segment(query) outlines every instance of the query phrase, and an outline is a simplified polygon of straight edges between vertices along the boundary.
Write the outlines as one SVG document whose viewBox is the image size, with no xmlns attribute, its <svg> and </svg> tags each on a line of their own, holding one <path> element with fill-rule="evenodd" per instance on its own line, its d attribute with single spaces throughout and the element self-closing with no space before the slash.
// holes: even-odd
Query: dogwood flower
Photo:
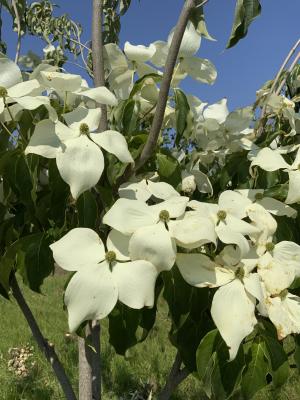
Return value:
<svg viewBox="0 0 300 400">
<path fill-rule="evenodd" d="M 172 186 L 165 182 L 155 182 L 156 177 L 155 174 L 148 179 L 144 179 L 131 182 L 127 182 L 121 185 L 118 191 L 120 197 L 129 199 L 136 200 L 148 201 L 152 195 L 157 199 L 166 200 L 171 197 L 180 196 L 179 194 Z"/>
<path fill-rule="evenodd" d="M 215 81 L 217 74 L 215 67 L 209 60 L 200 58 L 194 56 L 200 48 L 201 36 L 195 28 L 192 22 L 188 22 L 181 44 L 178 56 L 179 56 L 179 63 L 175 69 L 175 73 L 173 79 L 173 86 L 177 86 L 178 82 L 183 79 L 188 75 L 200 82 L 211 84 Z M 156 50 L 150 61 L 156 66 L 161 67 L 165 65 L 167 54 L 173 38 L 174 32 L 174 28 L 169 34 L 167 42 L 159 41 L 153 43 Z"/>
<path fill-rule="evenodd" d="M 80 106 L 70 113 L 64 114 L 64 118 L 68 125 L 68 127 L 59 121 L 56 123 L 50 120 L 44 120 L 38 123 L 26 149 L 25 154 L 34 153 L 49 158 L 56 158 L 57 167 L 63 179 L 70 187 L 71 193 L 75 200 L 85 191 L 96 185 L 102 174 L 104 167 L 104 159 L 101 148 L 115 155 L 121 162 L 128 163 L 134 162 L 129 152 L 126 140 L 123 135 L 118 132 L 109 130 L 101 133 L 91 133 L 98 128 L 101 114 L 101 109 L 87 109 Z"/>
<path fill-rule="evenodd" d="M 130 261 L 122 249 L 124 238 L 117 232 L 112 231 L 107 241 L 107 251 L 97 233 L 87 228 L 75 228 L 69 232 L 62 238 L 50 246 L 55 261 L 59 266 L 67 271 L 76 272 L 69 282 L 65 292 L 64 300 L 68 310 L 69 328 L 71 332 L 75 331 L 83 321 L 104 318 L 112 311 L 118 300 L 130 307 L 136 309 L 147 307 L 153 307 L 154 301 L 154 289 L 158 272 L 154 265 L 147 261 L 143 260 Z"/>
<path fill-rule="evenodd" d="M 177 254 L 176 262 L 181 273 L 186 282 L 193 286 L 201 288 L 202 287 L 219 288 L 216 292 L 213 298 L 211 310 L 212 317 L 222 337 L 226 343 L 229 349 L 230 360 L 234 359 L 238 351 L 240 344 L 244 338 L 250 334 L 257 322 L 255 315 L 255 306 L 256 302 L 255 297 L 261 295 L 260 283 L 258 274 L 250 272 L 255 268 L 257 262 L 257 258 L 249 258 L 241 259 L 239 251 L 231 246 L 226 246 L 215 261 L 210 260 L 210 258 L 203 254 Z"/>
<path fill-rule="evenodd" d="M 171 269 L 175 261 L 176 255 L 176 244 L 169 231 L 169 225 L 172 219 L 179 218 L 184 214 L 188 199 L 188 197 L 176 196 L 157 204 L 149 206 L 145 202 L 138 200 L 131 200 L 123 198 L 119 199 L 103 217 L 103 222 L 120 232 L 126 235 L 132 235 L 129 241 L 129 256 L 133 260 L 143 259 L 149 261 L 156 266 L 159 271 Z"/>
<path fill-rule="evenodd" d="M 263 207 L 270 213 L 274 215 L 281 216 L 294 217 L 297 215 L 297 211 L 291 207 L 272 197 L 264 196 L 264 189 L 236 189 L 235 191 L 241 194 L 257 204 L 261 205 Z"/>
<path fill-rule="evenodd" d="M 252 204 L 250 200 L 236 192 L 228 190 L 221 193 L 218 203 L 219 204 L 205 203 L 192 200 L 187 205 L 198 213 L 194 215 L 194 218 L 198 218 L 199 216 L 207 218 L 207 217 L 211 218 L 215 226 L 215 234 L 224 244 L 236 244 L 239 248 L 242 254 L 247 254 L 249 250 L 249 245 L 247 239 L 243 236 L 258 232 L 259 229 L 242 220 L 247 216 L 246 211 L 247 206 Z M 190 233 L 192 236 L 192 231 Z"/>
<path fill-rule="evenodd" d="M 277 226 L 277 222 L 272 216 L 264 207 L 257 203 L 253 203 L 246 208 L 246 212 L 251 221 L 251 225 L 255 226 L 257 228 L 257 232 L 254 232 L 249 235 L 252 241 L 255 243 L 257 254 L 260 255 L 264 254 L 268 246 L 272 241 L 274 233 L 276 232 Z"/>
<path fill-rule="evenodd" d="M 93 100 L 97 103 L 113 106 L 117 105 L 117 101 L 113 93 L 109 91 L 106 87 L 102 86 L 93 88 L 88 88 L 83 85 L 83 80 L 80 75 L 70 74 L 55 71 L 47 70 L 45 71 L 40 71 L 41 81 L 46 88 L 55 90 L 63 99 L 67 98 L 68 93 L 73 95 L 85 97 L 89 99 Z"/>
<path fill-rule="evenodd" d="M 272 172 L 277 170 L 282 169 L 288 172 L 289 178 L 289 187 L 287 197 L 285 201 L 287 204 L 291 204 L 296 203 L 300 201 L 300 172 L 299 168 L 300 164 L 300 149 L 298 149 L 295 159 L 292 165 L 289 165 L 279 153 L 269 148 L 262 148 L 258 153 L 251 163 L 251 168 L 254 166 L 258 166 L 264 170 Z"/>
</svg>

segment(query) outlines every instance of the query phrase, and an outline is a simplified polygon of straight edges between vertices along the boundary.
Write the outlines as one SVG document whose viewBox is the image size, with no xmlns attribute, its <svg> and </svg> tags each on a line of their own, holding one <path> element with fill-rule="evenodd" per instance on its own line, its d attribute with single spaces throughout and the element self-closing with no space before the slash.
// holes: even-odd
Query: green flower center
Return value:
<svg viewBox="0 0 300 400">
<path fill-rule="evenodd" d="M 114 262 L 116 259 L 116 253 L 113 251 L 108 251 L 105 256 L 105 259 L 110 263 Z"/>
<path fill-rule="evenodd" d="M 4 87 L 0 87 L 0 97 L 4 98 L 7 97 L 8 93 L 6 88 Z"/>
<path fill-rule="evenodd" d="M 170 216 L 168 211 L 166 210 L 162 210 L 159 215 L 159 217 L 160 221 L 165 222 L 165 223 L 169 221 L 170 220 Z"/>
<path fill-rule="evenodd" d="M 242 280 L 244 278 L 245 274 L 244 269 L 241 267 L 240 267 L 236 270 L 235 275 L 235 277 L 240 280 Z"/>
<path fill-rule="evenodd" d="M 266 250 L 269 252 L 273 250 L 275 246 L 272 242 L 268 242 L 267 244 L 266 242 Z"/>
<path fill-rule="evenodd" d="M 218 220 L 222 220 L 221 221 L 226 219 L 227 214 L 226 211 L 222 210 L 219 210 L 217 213 Z"/>
<path fill-rule="evenodd" d="M 264 199 L 263 198 L 263 193 L 256 193 L 255 195 L 255 199 L 258 200 Z"/>
<path fill-rule="evenodd" d="M 83 122 L 80 126 L 80 134 L 85 135 L 89 134 L 90 130 L 88 124 L 84 123 Z"/>
</svg>

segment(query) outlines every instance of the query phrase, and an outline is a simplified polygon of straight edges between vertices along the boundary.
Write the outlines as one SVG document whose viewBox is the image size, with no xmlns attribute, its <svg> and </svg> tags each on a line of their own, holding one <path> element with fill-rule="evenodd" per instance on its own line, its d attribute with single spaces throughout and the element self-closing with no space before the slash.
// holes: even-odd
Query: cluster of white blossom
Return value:
<svg viewBox="0 0 300 400">
<path fill-rule="evenodd" d="M 169 271 L 176 263 L 183 277 L 189 284 L 199 288 L 219 288 L 214 295 L 211 311 L 212 318 L 230 350 L 230 360 L 235 357 L 242 340 L 251 333 L 257 322 L 256 313 L 268 317 L 276 327 L 280 339 L 291 333 L 300 333 L 300 299 L 286 291 L 295 279 L 300 276 L 300 246 L 292 242 L 286 241 L 275 244 L 271 241 L 278 227 L 273 215 L 295 217 L 297 211 L 275 199 L 264 197 L 263 190 L 224 191 L 220 196 L 218 204 L 199 202 L 179 195 L 166 183 L 144 180 L 123 186 L 120 191 L 120 197 L 103 218 L 103 222 L 112 228 L 105 247 L 98 235 L 90 229 L 76 228 L 51 246 L 56 263 L 68 271 L 77 271 L 70 281 L 65 294 L 65 301 L 68 307 L 70 328 L 74 330 L 86 319 L 103 318 L 112 310 L 118 299 L 131 308 L 152 307 L 154 302 L 155 281 L 160 271 Z"/>
</svg>

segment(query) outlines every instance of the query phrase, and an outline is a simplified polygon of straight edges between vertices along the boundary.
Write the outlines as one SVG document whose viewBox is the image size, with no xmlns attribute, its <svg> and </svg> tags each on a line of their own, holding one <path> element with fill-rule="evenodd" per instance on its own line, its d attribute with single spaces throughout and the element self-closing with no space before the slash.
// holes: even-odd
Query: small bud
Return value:
<svg viewBox="0 0 300 400">
<path fill-rule="evenodd" d="M 0 97 L 3 98 L 7 97 L 8 93 L 6 88 L 1 86 L 0 89 Z"/>
<path fill-rule="evenodd" d="M 159 213 L 159 217 L 160 221 L 165 222 L 165 223 L 169 221 L 170 217 L 169 212 L 167 210 L 163 210 Z"/>
<path fill-rule="evenodd" d="M 190 174 L 191 175 L 186 174 L 182 179 L 182 190 L 183 192 L 191 195 L 196 189 L 196 183 L 194 175 Z"/>
<path fill-rule="evenodd" d="M 266 250 L 269 252 L 273 250 L 275 246 L 272 242 L 268 242 L 267 244 L 266 242 Z"/>
<path fill-rule="evenodd" d="M 116 253 L 113 251 L 108 251 L 105 256 L 105 259 L 110 263 L 114 262 L 116 259 Z"/>
<path fill-rule="evenodd" d="M 263 193 L 256 193 L 255 195 L 255 199 L 258 200 L 259 200 L 263 199 L 263 195 L 264 197 Z"/>
<path fill-rule="evenodd" d="M 88 124 L 84 123 L 83 122 L 80 126 L 80 134 L 85 135 L 89 134 L 90 130 Z"/>
<path fill-rule="evenodd" d="M 227 215 L 226 211 L 222 210 L 219 210 L 217 213 L 218 220 L 219 220 L 221 221 L 226 219 Z"/>
</svg>

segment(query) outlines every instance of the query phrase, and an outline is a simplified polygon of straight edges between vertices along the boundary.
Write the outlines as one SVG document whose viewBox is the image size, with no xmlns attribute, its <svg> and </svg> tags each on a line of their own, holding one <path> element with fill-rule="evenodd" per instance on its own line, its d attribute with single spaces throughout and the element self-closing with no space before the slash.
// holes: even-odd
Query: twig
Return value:
<svg viewBox="0 0 300 400">
<path fill-rule="evenodd" d="M 293 55 L 300 44 L 300 39 L 298 39 L 296 43 L 293 46 L 282 64 L 274 80 L 270 90 L 270 94 L 273 93 L 279 80 L 284 69 Z M 260 136 L 262 132 L 264 120 L 267 108 L 267 105 L 265 104 L 262 109 L 261 114 L 259 119 L 260 121 L 260 125 L 258 128 L 257 132 L 257 136 Z M 277 89 L 276 94 L 278 90 L 279 89 Z M 278 93 L 280 93 L 280 89 Z"/>
<path fill-rule="evenodd" d="M 15 14 L 16 18 L 17 30 L 18 37 L 17 42 L 16 52 L 15 59 L 15 63 L 17 64 L 19 59 L 21 46 L 21 24 L 20 17 L 17 6 L 16 0 L 12 0 L 12 4 Z"/>
<path fill-rule="evenodd" d="M 163 389 L 159 394 L 158 396 L 158 400 L 167 400 L 169 399 L 176 388 L 190 373 L 187 369 L 186 367 L 185 367 L 181 369 L 182 359 L 178 351 L 177 353 L 174 362 L 169 375 L 167 379 L 166 383 Z"/>
<path fill-rule="evenodd" d="M 93 67 L 94 85 L 97 87 L 101 86 L 105 86 L 104 59 L 103 46 L 103 34 L 102 30 L 103 12 L 103 0 L 93 0 L 93 6 L 92 29 L 92 51 Z M 101 118 L 99 128 L 100 132 L 107 130 L 108 123 L 107 122 L 107 107 L 104 105 L 100 105 L 101 111 Z"/>
<path fill-rule="evenodd" d="M 101 367 L 100 344 L 100 325 L 98 321 L 89 321 L 86 330 L 86 339 L 78 338 L 79 362 L 79 400 L 97 400 L 101 399 Z M 95 87 L 105 86 L 104 64 L 102 26 L 103 4 L 103 0 L 92 0 L 92 47 L 93 73 L 94 83 Z M 105 105 L 99 105 L 101 109 L 101 117 L 99 125 L 100 132 L 107 130 L 107 110 Z"/>
<path fill-rule="evenodd" d="M 291 73 L 298 62 L 300 58 L 300 51 L 295 58 L 293 62 L 290 66 L 285 77 L 276 91 L 276 94 L 279 95 L 281 91 L 284 86 L 289 75 Z"/>
<path fill-rule="evenodd" d="M 181 14 L 177 23 L 169 50 L 167 58 L 158 98 L 157 105 L 149 135 L 146 143 L 139 158 L 136 162 L 135 166 L 129 166 L 118 184 L 120 184 L 129 179 L 129 177 L 144 165 L 151 156 L 156 146 L 162 126 L 169 93 L 172 78 L 177 59 L 184 33 L 192 11 L 196 6 L 196 0 L 187 0 L 184 4 Z M 205 0 L 199 5 L 202 6 L 209 1 Z"/>
<path fill-rule="evenodd" d="M 64 393 L 67 400 L 76 400 L 76 397 L 70 382 L 62 365 L 58 358 L 53 345 L 50 345 L 46 339 L 44 338 L 38 325 L 21 291 L 15 276 L 13 273 L 11 280 L 12 293 L 26 320 L 31 330 L 32 334 L 38 345 L 40 349 L 45 355 L 47 360 L 51 365 L 56 376 Z"/>
</svg>

